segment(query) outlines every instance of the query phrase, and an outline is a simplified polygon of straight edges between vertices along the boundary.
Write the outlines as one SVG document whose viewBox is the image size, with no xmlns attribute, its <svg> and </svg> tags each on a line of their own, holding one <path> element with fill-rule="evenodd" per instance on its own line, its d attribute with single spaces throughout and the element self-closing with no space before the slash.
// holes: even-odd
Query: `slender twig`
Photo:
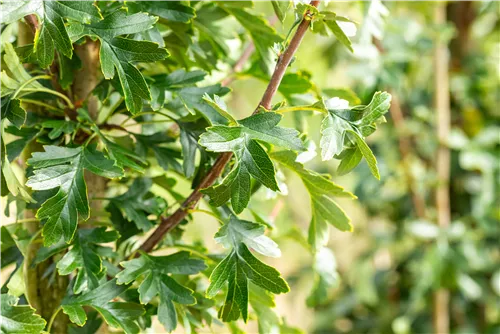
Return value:
<svg viewBox="0 0 500 334">
<path fill-rule="evenodd" d="M 450 224 L 450 202 L 449 193 L 450 171 L 450 151 L 447 145 L 450 129 L 450 106 L 449 83 L 449 70 L 448 47 L 447 43 L 443 41 L 441 36 L 437 36 L 434 56 L 435 100 L 437 135 L 439 145 L 436 158 L 436 163 L 437 183 L 435 195 L 437 216 L 437 222 L 440 227 L 444 229 Z M 450 292 L 444 288 L 440 288 L 434 294 L 434 333 L 446 334 L 449 333 L 450 318 L 449 311 Z M 434 23 L 437 25 L 443 25 L 447 22 L 446 4 L 442 3 L 436 3 Z"/>
<path fill-rule="evenodd" d="M 222 173 L 225 167 L 230 161 L 232 156 L 232 152 L 227 152 L 220 155 L 212 167 L 198 185 L 180 207 L 171 215 L 162 219 L 161 223 L 157 228 L 142 245 L 140 248 L 142 251 L 149 252 L 159 243 L 168 232 L 184 220 L 190 209 L 194 208 L 202 197 L 201 189 L 206 188 L 212 185 Z M 279 59 L 268 86 L 259 105 L 253 113 L 255 115 L 260 106 L 270 109 L 272 99 L 284 75 L 286 70 L 299 46 L 310 24 L 310 13 L 307 11 L 297 29 L 287 48 Z M 316 0 L 309 3 L 313 6 L 317 7 L 320 0 Z"/>
</svg>

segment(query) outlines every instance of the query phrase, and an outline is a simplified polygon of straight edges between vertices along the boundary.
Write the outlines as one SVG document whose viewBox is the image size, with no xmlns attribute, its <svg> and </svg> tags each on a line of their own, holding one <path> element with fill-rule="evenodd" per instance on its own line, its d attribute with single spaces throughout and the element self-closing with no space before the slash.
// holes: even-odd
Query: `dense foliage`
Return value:
<svg viewBox="0 0 500 334">
<path fill-rule="evenodd" d="M 152 332 L 314 333 L 496 333 L 500 328 L 499 178 L 498 77 L 499 6 L 497 2 L 451 2 L 447 3 L 276 1 L 1 1 L 1 192 L 5 222 L 1 226 L 2 278 L 0 333 L 93 333 L 107 330 L 131 333 Z M 444 189 L 449 198 L 449 223 L 442 225 L 437 189 Z M 439 150 L 451 154 L 449 181 L 441 176 Z M 451 120 L 442 119 L 442 91 L 450 98 Z M 450 126 L 449 137 L 438 139 L 437 131 Z M 437 295 L 444 292 L 449 301 L 437 302 Z M 435 320 L 444 319 L 446 330 Z"/>
<path fill-rule="evenodd" d="M 19 1 L 2 3 L 2 195 L 15 205 L 15 223 L 2 227 L 2 268 L 14 262 L 17 266 L 2 291 L 2 332 L 74 331 L 79 326 L 92 333 L 104 322 L 131 334 L 150 327 L 155 316 L 167 332 L 175 330 L 180 323 L 189 331 L 223 321 L 247 320 L 256 316 L 262 334 L 285 325 L 272 310 L 274 294 L 288 293 L 290 287 L 278 271 L 260 258 L 281 256 L 279 246 L 264 234 L 272 227 L 256 212 L 250 210 L 253 221 L 239 218 L 261 186 L 278 193 L 283 187 L 276 172 L 286 167 L 299 175 L 310 194 L 312 210 L 309 237 L 311 253 L 325 253 L 329 224 L 343 231 L 353 230 L 348 216 L 334 200 L 335 196 L 356 197 L 331 181 L 329 177 L 306 168 L 301 157 L 313 143 L 303 132 L 281 125 L 285 113 L 311 111 L 323 117 L 320 142 L 323 160 L 340 159 L 339 173 L 346 174 L 365 159 L 374 177 L 380 178 L 376 160 L 365 139 L 375 131 L 390 106 L 391 95 L 377 91 L 366 105 L 351 107 L 346 99 L 332 98 L 313 85 L 305 73 L 295 70 L 284 74 L 306 31 L 334 36 L 351 51 L 350 31 L 355 26 L 350 20 L 331 11 L 316 8 L 319 3 L 272 2 L 277 17 L 296 16 L 285 38 L 246 2 L 166 2 Z M 231 78 L 238 69 L 244 67 L 246 75 L 270 82 L 258 109 L 239 120 L 222 99 L 231 90 L 216 82 L 222 73 Z M 202 244 L 185 244 L 182 236 L 202 195 L 209 201 L 209 213 L 222 223 L 214 239 L 228 250 L 225 255 L 210 254 Z M 176 189 L 176 183 L 190 181 L 193 192 L 186 200 Z M 235 60 L 231 42 L 251 49 Z M 281 98 L 270 103 L 278 88 Z"/>
</svg>

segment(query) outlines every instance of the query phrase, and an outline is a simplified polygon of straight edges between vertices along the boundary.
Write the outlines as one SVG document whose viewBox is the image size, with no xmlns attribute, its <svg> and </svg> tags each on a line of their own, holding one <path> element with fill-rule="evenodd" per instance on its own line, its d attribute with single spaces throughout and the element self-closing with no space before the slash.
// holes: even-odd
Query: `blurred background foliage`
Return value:
<svg viewBox="0 0 500 334">
<path fill-rule="evenodd" d="M 399 108 L 404 120 L 395 125 L 393 112 L 369 142 L 379 162 L 381 181 L 373 179 L 367 166 L 363 162 L 348 176 L 335 176 L 335 163 L 323 164 L 318 156 L 308 163 L 312 169 L 333 175 L 333 181 L 356 191 L 359 201 L 340 201 L 353 220 L 354 233 L 345 233 L 332 229 L 329 246 L 334 254 L 320 254 L 314 275 L 310 264 L 315 262 L 304 250 L 303 233 L 309 222 L 309 210 L 304 189 L 294 175 L 286 174 L 288 194 L 270 200 L 265 193 L 252 201 L 252 209 L 276 222 L 275 235 L 283 251 L 283 259 L 274 263 L 291 283 L 291 293 L 277 298 L 277 313 L 285 316 L 286 322 L 312 333 L 433 333 L 433 293 L 440 288 L 450 289 L 450 330 L 454 333 L 500 333 L 500 249 L 499 168 L 500 138 L 499 117 L 500 39 L 499 2 L 451 2 L 447 4 L 447 25 L 433 24 L 434 2 L 336 2 L 328 4 L 331 9 L 360 23 L 356 36 L 352 38 L 356 50 L 352 54 L 335 39 L 309 33 L 300 48 L 290 71 L 309 77 L 317 87 L 327 87 L 320 94 L 349 100 L 350 104 L 367 103 L 376 90 L 389 90 L 394 94 L 392 108 Z M 451 180 L 449 189 L 452 221 L 448 228 L 437 227 L 434 191 L 436 185 L 435 158 L 438 142 L 436 136 L 436 111 L 434 107 L 434 47 L 436 38 L 449 41 L 449 76 L 451 107 L 451 133 L 447 144 L 451 150 Z M 232 86 L 234 91 L 228 105 L 242 116 L 257 103 L 266 83 L 242 75 Z M 287 115 L 290 125 L 303 126 L 315 141 L 319 140 L 319 120 L 304 112 L 301 116 Z M 423 199 L 425 215 L 419 217 L 412 200 L 412 191 Z M 272 15 L 269 3 L 257 3 L 257 8 Z M 407 152 L 401 154 L 401 140 L 408 142 Z M 293 18 L 288 18 L 283 27 L 290 25 Z M 394 97 L 400 103 L 395 107 Z"/>
</svg>

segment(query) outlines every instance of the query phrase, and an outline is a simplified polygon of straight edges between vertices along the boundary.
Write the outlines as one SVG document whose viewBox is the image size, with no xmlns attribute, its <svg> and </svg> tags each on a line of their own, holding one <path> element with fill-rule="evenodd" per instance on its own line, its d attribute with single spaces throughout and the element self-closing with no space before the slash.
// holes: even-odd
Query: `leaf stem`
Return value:
<svg viewBox="0 0 500 334">
<path fill-rule="evenodd" d="M 65 95 L 59 92 L 46 88 L 27 88 L 22 90 L 24 91 L 22 92 L 43 92 L 54 95 L 59 97 L 65 101 L 69 108 L 74 109 L 74 106 L 70 99 Z"/>
<path fill-rule="evenodd" d="M 53 110 L 58 112 L 62 114 L 64 114 L 64 111 L 58 108 L 43 102 L 35 100 L 29 99 L 23 99 L 22 101 L 25 103 L 27 103 L 41 106 L 46 108 L 47 109 Z"/>
<path fill-rule="evenodd" d="M 171 215 L 167 217 L 162 217 L 162 222 L 141 246 L 140 249 L 145 252 L 150 252 L 163 238 L 165 234 L 182 222 L 187 215 L 189 209 L 193 209 L 202 197 L 201 189 L 211 186 L 218 178 L 222 173 L 232 156 L 231 152 L 221 153 L 212 167 L 198 185 L 177 210 Z M 310 20 L 308 19 L 309 11 L 306 11 L 304 16 L 288 46 L 278 61 L 273 74 L 265 92 L 259 104 L 252 114 L 255 114 L 261 106 L 267 109 L 271 108 L 271 101 L 277 90 L 281 82 L 286 70 L 299 46 L 310 24 Z M 313 0 L 310 4 L 316 8 L 319 4 L 319 0 Z"/>
<path fill-rule="evenodd" d="M 31 78 L 19 86 L 18 88 L 12 96 L 11 100 L 12 99 L 15 99 L 17 96 L 23 89 L 25 87 L 31 83 L 39 79 L 50 79 L 52 78 L 48 75 L 40 75 Z"/>
<path fill-rule="evenodd" d="M 276 110 L 276 112 L 281 113 L 291 112 L 296 111 L 319 111 L 325 113 L 325 109 L 324 111 L 323 109 L 311 106 L 289 106 L 291 107 L 286 107 Z"/>
<path fill-rule="evenodd" d="M 51 328 L 55 319 L 58 314 L 62 309 L 62 308 L 60 305 L 52 315 L 49 321 L 47 328 L 47 332 L 50 333 Z"/>
</svg>

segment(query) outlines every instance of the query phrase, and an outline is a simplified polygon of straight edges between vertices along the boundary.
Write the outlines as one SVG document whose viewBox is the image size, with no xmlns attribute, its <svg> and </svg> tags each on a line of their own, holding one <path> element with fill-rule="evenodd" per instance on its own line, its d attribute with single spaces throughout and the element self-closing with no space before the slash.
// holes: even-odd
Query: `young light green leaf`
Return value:
<svg viewBox="0 0 500 334">
<path fill-rule="evenodd" d="M 272 1 L 273 8 L 276 15 L 281 22 L 284 22 L 287 12 L 291 7 L 292 3 L 293 2 L 288 0 L 282 1 L 278 1 L 274 0 L 276 1 Z"/>
<path fill-rule="evenodd" d="M 27 162 L 34 167 L 34 175 L 29 178 L 26 184 L 34 190 L 45 190 L 59 188 L 57 193 L 42 204 L 37 213 L 37 217 L 42 220 L 48 219 L 43 226 L 44 245 L 49 246 L 56 243 L 62 238 L 69 243 L 72 239 L 75 232 L 79 216 L 84 219 L 89 219 L 89 207 L 85 182 L 83 176 L 84 168 L 95 174 L 109 178 L 121 177 L 124 173 L 120 168 L 115 166 L 112 160 L 106 159 L 102 153 L 91 148 L 87 149 L 80 147 L 74 148 L 51 146 L 44 146 L 45 152 L 35 152 Z"/>
<path fill-rule="evenodd" d="M 47 322 L 40 316 L 36 314 L 34 309 L 28 305 L 17 305 L 18 298 L 7 294 L 1 294 L 0 331 L 3 333 L 12 333 L 35 334 L 42 332 Z"/>
</svg>

